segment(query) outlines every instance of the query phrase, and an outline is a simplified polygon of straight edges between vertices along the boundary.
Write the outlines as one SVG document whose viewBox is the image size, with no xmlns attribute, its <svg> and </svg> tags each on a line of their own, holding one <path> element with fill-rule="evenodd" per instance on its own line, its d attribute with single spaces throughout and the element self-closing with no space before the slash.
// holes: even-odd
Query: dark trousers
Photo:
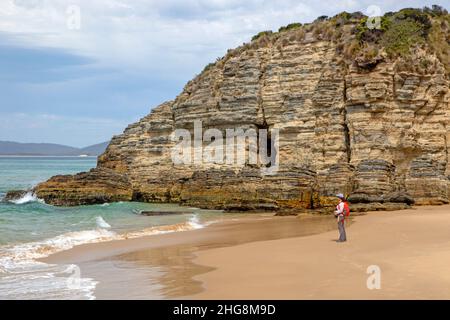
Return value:
<svg viewBox="0 0 450 320">
<path fill-rule="evenodd" d="M 345 226 L 344 217 L 340 216 L 338 218 L 338 223 L 339 237 L 339 241 L 346 241 L 346 235 Z"/>
</svg>

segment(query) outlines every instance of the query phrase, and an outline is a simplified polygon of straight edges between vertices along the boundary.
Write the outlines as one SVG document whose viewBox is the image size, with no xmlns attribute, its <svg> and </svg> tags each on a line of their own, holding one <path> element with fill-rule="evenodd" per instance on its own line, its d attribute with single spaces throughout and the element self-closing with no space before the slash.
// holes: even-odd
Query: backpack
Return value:
<svg viewBox="0 0 450 320">
<path fill-rule="evenodd" d="M 348 217 L 350 214 L 350 209 L 348 204 L 349 203 L 345 201 L 344 204 L 344 213 L 345 217 Z"/>
</svg>

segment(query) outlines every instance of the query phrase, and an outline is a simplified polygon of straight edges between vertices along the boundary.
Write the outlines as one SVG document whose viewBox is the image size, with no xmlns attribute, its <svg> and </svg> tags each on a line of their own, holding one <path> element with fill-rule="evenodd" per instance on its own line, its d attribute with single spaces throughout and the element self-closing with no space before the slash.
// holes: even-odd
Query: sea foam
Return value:
<svg viewBox="0 0 450 320">
<path fill-rule="evenodd" d="M 112 228 L 111 227 L 111 225 L 109 225 L 101 216 L 97 216 L 99 217 L 96 217 L 96 223 L 99 228 L 108 229 Z"/>
<path fill-rule="evenodd" d="M 52 299 L 95 299 L 94 292 L 97 282 L 89 278 L 78 278 L 78 288 L 72 288 L 68 285 L 71 275 L 70 271 L 78 267 L 74 265 L 52 265 L 37 261 L 52 254 L 70 249 L 78 245 L 124 239 L 136 238 L 167 233 L 187 231 L 203 228 L 205 225 L 200 222 L 197 214 L 193 214 L 188 221 L 170 225 L 156 226 L 137 231 L 120 234 L 107 230 L 112 227 L 100 216 L 95 217 L 98 229 L 70 232 L 45 240 L 0 247 L 0 299 L 41 299 L 45 298 Z"/>
<path fill-rule="evenodd" d="M 36 202 L 38 201 L 42 203 L 44 203 L 44 201 L 38 198 L 35 193 L 31 192 L 27 192 L 25 195 L 18 199 L 8 201 L 10 202 L 19 205 L 28 203 L 32 202 Z"/>
<path fill-rule="evenodd" d="M 95 230 L 77 231 L 60 235 L 46 240 L 27 243 L 10 246 L 4 246 L 0 248 L 0 298 L 17 299 L 40 299 L 44 298 L 53 299 L 94 299 L 93 292 L 97 283 L 92 279 L 86 278 L 79 278 L 77 287 L 72 287 L 67 284 L 72 274 L 71 270 L 78 267 L 74 265 L 53 265 L 40 262 L 36 259 L 44 258 L 54 253 L 66 250 L 82 244 L 113 240 L 117 238 L 117 234 L 113 232 L 102 229 Z"/>
<path fill-rule="evenodd" d="M 188 223 L 192 228 L 193 229 L 199 229 L 204 228 L 204 225 L 200 223 L 199 219 L 197 214 L 193 214 L 195 215 L 192 215 L 188 222 Z"/>
</svg>

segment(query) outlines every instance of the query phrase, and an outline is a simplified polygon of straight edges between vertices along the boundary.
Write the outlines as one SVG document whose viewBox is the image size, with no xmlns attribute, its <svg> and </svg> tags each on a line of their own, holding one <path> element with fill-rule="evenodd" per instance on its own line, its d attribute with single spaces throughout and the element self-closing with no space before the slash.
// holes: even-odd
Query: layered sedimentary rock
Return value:
<svg viewBox="0 0 450 320">
<path fill-rule="evenodd" d="M 132 187 L 126 176 L 109 169 L 101 168 L 97 168 L 87 172 L 74 175 L 62 175 L 53 177 L 45 183 L 45 188 L 39 188 L 37 193 L 40 198 L 45 199 L 46 202 L 54 205 L 67 206 L 85 205 L 112 202 L 125 201 L 132 200 Z"/>
<path fill-rule="evenodd" d="M 342 55 L 335 42 L 324 39 L 311 32 L 302 35 L 293 31 L 266 42 L 258 41 L 234 51 L 204 71 L 187 85 L 178 97 L 157 107 L 146 117 L 128 127 L 123 134 L 113 138 L 105 153 L 99 157 L 98 168 L 90 172 L 74 176 L 55 177 L 35 188 L 38 196 L 53 204 L 66 205 L 122 200 L 157 202 L 174 202 L 208 208 L 240 209 L 317 208 L 333 205 L 337 192 L 349 194 L 351 201 L 373 208 L 390 208 L 394 204 L 448 204 L 450 197 L 450 99 L 448 75 L 437 56 L 427 55 L 434 65 L 427 74 L 411 71 L 400 71 L 396 66 L 399 60 L 382 58 L 368 68 L 342 62 Z M 177 142 L 173 138 L 174 129 L 186 129 L 194 136 L 194 121 L 201 121 L 203 132 L 214 127 L 225 134 L 226 129 L 279 129 L 277 145 L 278 169 L 272 174 L 264 174 L 263 164 L 230 164 L 222 163 L 176 164 L 170 155 Z M 424 50 L 416 51 L 419 63 Z"/>
</svg>

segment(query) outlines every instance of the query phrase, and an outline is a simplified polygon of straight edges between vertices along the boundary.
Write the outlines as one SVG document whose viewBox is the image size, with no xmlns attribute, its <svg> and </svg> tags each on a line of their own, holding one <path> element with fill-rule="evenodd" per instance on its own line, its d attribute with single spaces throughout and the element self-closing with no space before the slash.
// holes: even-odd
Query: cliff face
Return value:
<svg viewBox="0 0 450 320">
<path fill-rule="evenodd" d="M 350 200 L 360 207 L 387 209 L 412 204 L 442 204 L 450 201 L 450 104 L 449 78 L 441 59 L 425 46 L 412 50 L 413 64 L 419 65 L 425 57 L 430 64 L 425 70 L 412 67 L 408 70 L 399 67 L 406 60 L 400 57 L 388 58 L 383 52 L 360 63 L 357 57 L 350 63 L 346 62 L 338 42 L 330 39 L 315 31 L 302 28 L 271 37 L 265 36 L 231 52 L 187 84 L 183 92 L 174 100 L 156 107 L 149 115 L 127 128 L 122 135 L 114 137 L 105 153 L 99 157 L 98 168 L 81 176 L 57 176 L 35 188 L 38 196 L 53 204 L 79 204 L 123 200 L 136 200 L 152 202 L 176 202 L 200 207 L 237 209 L 316 208 L 332 205 L 336 192 L 350 194 Z M 175 143 L 171 136 L 175 129 L 188 129 L 193 134 L 193 122 L 202 121 L 203 131 L 213 127 L 224 132 L 229 128 L 279 129 L 278 151 L 279 168 L 274 175 L 263 175 L 260 165 L 231 165 L 223 164 L 177 165 L 171 160 L 171 151 Z"/>
</svg>

